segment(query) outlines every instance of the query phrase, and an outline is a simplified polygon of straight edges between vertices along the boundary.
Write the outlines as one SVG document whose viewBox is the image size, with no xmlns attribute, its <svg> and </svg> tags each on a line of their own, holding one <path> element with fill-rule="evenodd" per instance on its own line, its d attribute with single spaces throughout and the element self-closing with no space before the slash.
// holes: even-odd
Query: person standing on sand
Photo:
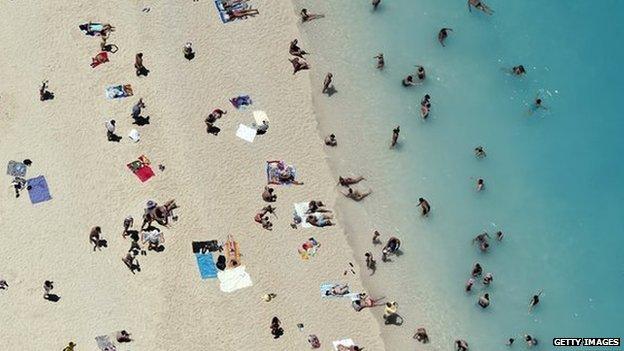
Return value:
<svg viewBox="0 0 624 351">
<path fill-rule="evenodd" d="M 147 70 L 143 64 L 143 53 L 137 53 L 135 57 L 135 62 L 134 67 L 135 65 L 136 73 L 137 77 L 143 76 L 147 76 L 149 72 L 149 70 Z"/>
<path fill-rule="evenodd" d="M 373 245 L 383 244 L 382 243 L 380 239 L 379 240 L 380 234 L 379 232 L 375 230 L 373 236 L 372 241 Z"/>
<path fill-rule="evenodd" d="M 89 237 L 90 242 L 93 243 L 94 247 L 93 246 L 93 251 L 97 250 L 95 249 L 101 250 L 100 245 L 100 240 L 101 228 L 98 226 L 96 226 L 91 229 Z"/>
<path fill-rule="evenodd" d="M 116 121 L 114 120 L 109 120 L 109 121 L 105 123 L 105 124 L 107 131 L 107 137 L 108 141 L 110 141 L 119 142 L 122 138 L 115 134 L 116 126 Z"/>
<path fill-rule="evenodd" d="M 0 278 L 0 290 L 6 290 L 9 286 L 6 280 Z"/>
<path fill-rule="evenodd" d="M 324 83 L 322 93 L 327 93 L 330 88 L 330 86 L 332 82 L 333 75 L 330 71 L 326 76 L 324 80 Z"/>
<path fill-rule="evenodd" d="M 195 52 L 194 52 L 192 47 L 192 43 L 188 42 L 187 42 L 183 48 L 183 53 L 185 58 L 190 61 L 191 60 L 195 57 Z"/>
<path fill-rule="evenodd" d="M 397 144 L 400 131 L 400 126 L 397 126 L 394 130 L 393 128 L 393 133 L 391 141 L 391 145 L 390 148 L 394 148 L 396 145 Z"/>
<path fill-rule="evenodd" d="M 44 293 L 43 297 L 44 299 L 48 299 L 50 297 L 50 293 L 53 289 L 53 281 L 50 281 L 46 280 L 43 285 Z"/>
<path fill-rule="evenodd" d="M 445 47 L 445 45 L 444 43 L 447 37 L 448 37 L 448 33 L 453 31 L 453 29 L 449 28 L 441 28 L 438 34 L 438 40 L 443 47 Z"/>
<path fill-rule="evenodd" d="M 68 346 L 67 346 L 62 350 L 65 351 L 74 351 L 75 349 L 76 344 L 73 342 L 69 342 Z"/>
<path fill-rule="evenodd" d="M 145 108 L 146 106 L 143 101 L 141 97 L 138 102 L 134 105 L 133 106 L 132 111 L 132 115 L 131 113 L 133 119 L 137 119 L 140 117 L 142 110 L 142 108 Z"/>
<path fill-rule="evenodd" d="M 366 266 L 370 271 L 371 269 L 371 274 L 372 276 L 375 272 L 376 270 L 376 261 L 374 258 L 372 253 L 370 252 L 366 252 L 365 254 Z"/>
</svg>

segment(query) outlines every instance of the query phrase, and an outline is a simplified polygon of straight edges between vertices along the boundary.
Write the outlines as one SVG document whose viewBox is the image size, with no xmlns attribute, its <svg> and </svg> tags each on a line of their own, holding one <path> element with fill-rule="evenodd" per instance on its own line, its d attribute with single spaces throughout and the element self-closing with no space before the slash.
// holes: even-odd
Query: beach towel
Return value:
<svg viewBox="0 0 624 351">
<path fill-rule="evenodd" d="M 240 124 L 236 133 L 236 136 L 248 142 L 253 143 L 254 140 L 257 133 L 256 134 L 256 129 L 250 127 L 243 124 Z"/>
<path fill-rule="evenodd" d="M 234 19 L 229 16 L 227 12 L 228 11 L 223 5 L 221 0 L 215 0 L 214 2 L 218 13 L 220 18 L 224 24 L 233 21 Z M 237 11 L 248 9 L 249 5 L 248 4 L 243 2 L 244 3 L 238 3 L 234 5 L 229 7 L 229 10 L 239 10 Z"/>
<path fill-rule="evenodd" d="M 262 125 L 265 120 L 268 124 L 269 120 L 268 117 L 265 111 L 253 111 L 254 120 L 257 126 L 258 125 Z"/>
<path fill-rule="evenodd" d="M 253 285 L 251 278 L 245 270 L 245 266 L 238 266 L 238 267 L 221 271 L 217 273 L 220 284 L 220 290 L 227 293 L 231 292 L 248 287 Z"/>
<path fill-rule="evenodd" d="M 128 135 L 131 140 L 135 142 L 135 143 L 140 141 L 140 134 L 136 129 L 132 129 L 129 133 L 129 135 Z"/>
<path fill-rule="evenodd" d="M 134 161 L 127 164 L 127 166 L 137 177 L 141 182 L 145 182 L 155 175 L 155 174 L 149 165 L 150 165 L 150 160 L 146 156 L 142 155 L 138 157 L 138 159 Z"/>
<path fill-rule="evenodd" d="M 7 174 L 14 177 L 25 177 L 27 171 L 27 167 L 24 163 L 11 160 L 11 161 L 8 162 L 7 169 Z"/>
<path fill-rule="evenodd" d="M 335 351 L 339 351 L 338 346 L 342 345 L 343 346 L 348 347 L 355 346 L 355 344 L 352 339 L 342 339 L 344 340 L 333 341 L 332 343 Z"/>
<path fill-rule="evenodd" d="M 94 68 L 104 63 L 109 62 L 108 55 L 108 53 L 104 51 L 99 53 L 94 57 L 92 59 L 91 67 Z"/>
<path fill-rule="evenodd" d="M 343 295 L 327 295 L 326 292 L 331 290 L 333 286 L 337 285 L 338 284 L 330 283 L 323 283 L 321 284 L 320 285 L 320 294 L 322 298 L 349 298 L 352 300 L 357 299 L 357 298 L 359 294 L 350 292 L 350 293 Z"/>
<path fill-rule="evenodd" d="M 133 94 L 132 86 L 129 84 L 125 84 L 127 85 L 122 85 L 110 86 L 105 88 L 105 94 L 106 98 L 111 99 L 123 98 L 125 97 L 132 96 Z"/>
<path fill-rule="evenodd" d="M 192 243 L 192 247 L 193 253 L 197 253 L 214 252 L 219 251 L 220 247 L 220 246 L 217 240 L 211 240 L 209 241 L 193 241 Z"/>
<path fill-rule="evenodd" d="M 250 96 L 246 95 L 242 96 L 240 96 L 233 98 L 230 99 L 230 101 L 235 108 L 240 109 L 252 104 L 252 100 L 251 100 Z"/>
<path fill-rule="evenodd" d="M 214 262 L 212 254 L 209 252 L 205 253 L 197 253 L 195 254 L 200 275 L 202 279 L 215 278 L 217 277 L 217 269 Z"/>
<path fill-rule="evenodd" d="M 52 199 L 49 190 L 45 177 L 43 175 L 27 180 L 27 187 L 29 196 L 32 204 L 34 204 L 47 201 Z"/>
<path fill-rule="evenodd" d="M 307 222 L 306 219 L 310 214 L 306 214 L 306 212 L 309 208 L 309 203 L 307 202 L 302 202 L 300 203 L 295 203 L 294 206 L 295 211 L 296 215 L 300 217 L 301 218 L 301 222 L 300 224 L 302 228 L 311 228 L 314 226 L 313 225 Z M 314 213 L 311 215 L 315 215 Z"/>
<path fill-rule="evenodd" d="M 268 184 L 281 185 L 288 185 L 292 183 L 289 181 L 284 181 L 280 179 L 279 174 L 283 172 L 288 172 L 294 176 L 292 178 L 296 180 L 296 168 L 292 165 L 286 165 L 284 161 L 274 162 L 267 162 L 266 166 L 267 182 Z M 282 169 L 279 169 L 281 165 Z"/>
<path fill-rule="evenodd" d="M 106 335 L 96 336 L 95 338 L 98 348 L 102 351 L 116 351 L 117 349 L 115 345 L 110 341 L 110 337 Z"/>
</svg>

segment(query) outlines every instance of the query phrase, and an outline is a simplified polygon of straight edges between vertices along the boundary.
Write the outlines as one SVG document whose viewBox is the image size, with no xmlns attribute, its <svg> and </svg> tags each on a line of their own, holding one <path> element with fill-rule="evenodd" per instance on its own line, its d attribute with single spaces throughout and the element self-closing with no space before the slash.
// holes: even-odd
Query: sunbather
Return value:
<svg viewBox="0 0 624 351">
<path fill-rule="evenodd" d="M 274 189 L 267 186 L 266 185 L 262 194 L 262 199 L 267 202 L 275 202 L 277 198 L 277 195 L 274 194 Z"/>
<path fill-rule="evenodd" d="M 274 214 L 274 210 L 276 209 L 269 205 L 269 206 L 262 208 L 254 217 L 254 221 L 261 224 L 263 228 L 268 230 L 272 230 L 272 223 L 271 223 L 267 214 L 270 213 Z"/>
<path fill-rule="evenodd" d="M 372 193 L 372 190 L 363 193 L 358 190 L 353 190 L 353 189 L 349 187 L 347 193 L 341 192 L 344 196 L 358 202 L 360 201 Z"/>
<path fill-rule="evenodd" d="M 365 308 L 369 308 L 383 305 L 384 304 L 380 301 L 386 297 L 383 297 L 378 299 L 374 299 L 366 294 L 367 293 L 360 293 L 357 299 L 352 302 L 352 307 L 358 312 Z"/>
<path fill-rule="evenodd" d="M 304 58 L 303 55 L 309 54 L 297 46 L 299 40 L 295 39 L 292 41 L 291 41 L 289 49 L 289 52 L 291 55 L 299 57 L 303 59 Z"/>
<path fill-rule="evenodd" d="M 332 286 L 329 290 L 325 291 L 325 295 L 328 296 L 343 296 L 347 294 L 349 294 L 349 286 L 346 284 L 337 284 Z"/>
<path fill-rule="evenodd" d="M 308 63 L 302 60 L 301 60 L 297 57 L 293 58 L 288 60 L 292 63 L 294 71 L 293 70 L 293 75 L 302 70 L 307 70 L 310 68 L 309 67 Z"/>
<path fill-rule="evenodd" d="M 39 90 L 40 97 L 40 101 L 43 101 L 50 100 L 54 98 L 54 94 L 48 90 L 47 91 L 48 85 L 48 81 L 46 80 L 44 81 L 43 81 L 41 86 Z"/>
<path fill-rule="evenodd" d="M 79 25 L 80 30 L 84 31 L 86 35 L 94 36 L 99 35 L 103 36 L 107 36 L 111 32 L 115 30 L 115 28 L 109 24 L 96 23 L 88 22 L 89 23 Z"/>
<path fill-rule="evenodd" d="M 108 57 L 108 53 L 103 51 L 99 53 L 94 57 L 92 59 L 91 67 L 94 68 L 104 63 L 109 61 Z"/>
<path fill-rule="evenodd" d="M 308 215 L 305 221 L 314 226 L 319 227 L 331 226 L 335 224 L 330 220 L 334 217 L 330 215 L 322 213 L 317 213 L 314 215 Z"/>
<path fill-rule="evenodd" d="M 226 12 L 230 19 L 230 20 L 240 18 L 244 18 L 248 16 L 254 16 L 259 14 L 259 11 L 256 9 L 236 9 L 232 10 L 227 10 Z"/>
<path fill-rule="evenodd" d="M 325 16 L 322 14 L 309 14 L 307 9 L 305 8 L 303 8 L 300 13 L 301 19 L 302 17 L 302 22 L 308 22 L 315 19 L 323 18 Z"/>
<path fill-rule="evenodd" d="M 308 210 L 306 210 L 306 214 L 311 214 L 316 212 L 323 213 L 330 213 L 333 211 L 322 207 L 326 206 L 320 201 L 317 201 L 313 200 L 309 202 L 308 206 Z"/>
<path fill-rule="evenodd" d="M 365 179 L 363 176 L 351 177 L 343 177 L 339 176 L 339 184 L 343 186 L 348 186 L 359 183 L 361 181 Z"/>
</svg>

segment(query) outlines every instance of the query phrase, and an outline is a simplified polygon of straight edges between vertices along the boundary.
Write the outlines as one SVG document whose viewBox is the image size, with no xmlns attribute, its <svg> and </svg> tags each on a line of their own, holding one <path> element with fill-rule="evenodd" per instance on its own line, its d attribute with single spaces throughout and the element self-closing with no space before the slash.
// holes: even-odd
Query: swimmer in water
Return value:
<svg viewBox="0 0 624 351">
<path fill-rule="evenodd" d="M 481 265 L 478 262 L 474 264 L 473 268 L 471 273 L 472 277 L 476 277 L 481 275 L 483 270 Z"/>
<path fill-rule="evenodd" d="M 443 47 L 445 47 L 445 45 L 444 43 L 447 37 L 448 37 L 448 33 L 454 31 L 450 28 L 441 28 L 438 34 L 438 40 Z"/>
<path fill-rule="evenodd" d="M 485 185 L 484 184 L 484 180 L 481 178 L 480 177 L 477 181 L 477 185 L 476 190 L 479 192 L 483 190 Z"/>
<path fill-rule="evenodd" d="M 372 0 L 373 11 L 374 9 L 375 11 L 381 2 L 381 0 Z"/>
<path fill-rule="evenodd" d="M 404 87 L 408 87 L 416 85 L 415 81 L 414 83 L 414 79 L 413 75 L 408 75 L 402 80 L 402 84 Z"/>
<path fill-rule="evenodd" d="M 502 231 L 498 231 L 494 234 L 496 235 L 496 240 L 501 241 L 502 241 L 503 237 L 504 237 L 504 233 Z"/>
<path fill-rule="evenodd" d="M 548 110 L 548 108 L 542 104 L 543 102 L 543 100 L 538 95 L 535 99 L 533 104 L 529 110 L 529 114 L 531 114 L 541 109 L 546 110 Z"/>
<path fill-rule="evenodd" d="M 476 281 L 474 278 L 469 278 L 465 285 L 465 290 L 466 292 L 470 292 L 473 286 Z"/>
<path fill-rule="evenodd" d="M 431 106 L 430 99 L 430 95 L 428 94 L 426 94 L 421 101 L 421 116 L 423 119 L 427 119 L 428 116 L 430 111 Z"/>
<path fill-rule="evenodd" d="M 425 79 L 426 77 L 426 73 L 424 67 L 419 65 L 414 66 L 417 67 L 417 76 L 420 81 L 426 80 Z"/>
<path fill-rule="evenodd" d="M 489 295 L 490 294 L 486 293 L 478 299 L 478 305 L 484 309 L 488 307 L 490 304 L 490 300 Z"/>
<path fill-rule="evenodd" d="M 525 340 L 527 344 L 528 347 L 531 347 L 537 345 L 538 343 L 537 339 L 533 337 L 530 335 L 526 334 L 525 336 Z"/>
<path fill-rule="evenodd" d="M 315 19 L 323 18 L 325 16 L 322 14 L 309 14 L 307 9 L 305 8 L 303 8 L 300 13 L 300 14 L 302 21 L 303 22 L 307 22 L 311 21 Z"/>
<path fill-rule="evenodd" d="M 488 237 L 489 238 L 490 238 L 489 234 L 486 232 L 484 232 L 478 235 L 474 238 L 473 239 L 473 243 L 477 242 L 479 243 L 486 242 Z"/>
<path fill-rule="evenodd" d="M 421 208 L 421 212 L 423 216 L 427 216 L 431 209 L 430 205 L 427 200 L 421 197 L 419 200 L 418 206 L 422 207 Z"/>
<path fill-rule="evenodd" d="M 493 15 L 493 10 L 488 6 L 479 0 L 468 0 L 468 3 L 467 1 L 469 11 L 471 12 L 471 7 L 473 6 L 476 8 L 489 15 Z"/>
<path fill-rule="evenodd" d="M 526 73 L 525 69 L 523 65 L 517 65 L 519 66 L 514 66 L 512 69 L 512 73 L 517 76 L 520 76 L 525 74 Z"/>
<path fill-rule="evenodd" d="M 384 68 L 385 64 L 384 56 L 383 53 L 379 53 L 378 55 L 373 58 L 377 59 L 376 68 L 380 70 L 381 70 Z"/>
<path fill-rule="evenodd" d="M 485 151 L 483 147 L 482 146 L 478 146 L 474 148 L 475 157 L 476 157 L 480 159 L 484 158 L 487 156 Z"/>
<path fill-rule="evenodd" d="M 540 301 L 539 297 L 543 291 L 544 290 L 540 290 L 537 294 L 533 295 L 529 303 L 529 305 L 528 312 L 530 313 L 536 305 L 538 305 Z"/>
<path fill-rule="evenodd" d="M 391 144 L 390 148 L 394 148 L 396 145 L 397 144 L 400 131 L 400 126 L 397 126 L 394 130 L 393 128 L 393 133 L 392 137 Z"/>
<path fill-rule="evenodd" d="M 372 240 L 373 245 L 377 245 L 382 243 L 380 239 L 379 240 L 380 234 L 378 231 L 374 231 L 374 234 Z"/>
<path fill-rule="evenodd" d="M 483 282 L 484 285 L 488 285 L 493 282 L 493 274 L 489 272 L 484 275 Z"/>
</svg>

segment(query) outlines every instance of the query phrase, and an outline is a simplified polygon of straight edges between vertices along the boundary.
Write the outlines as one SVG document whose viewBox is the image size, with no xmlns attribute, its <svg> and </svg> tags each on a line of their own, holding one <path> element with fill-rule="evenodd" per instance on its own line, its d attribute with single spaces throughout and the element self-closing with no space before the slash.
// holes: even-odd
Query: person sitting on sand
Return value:
<svg viewBox="0 0 624 351">
<path fill-rule="evenodd" d="M 101 51 L 113 53 L 116 53 L 118 50 L 119 49 L 117 45 L 113 44 L 107 44 L 108 37 L 102 35 L 100 45 Z"/>
<path fill-rule="evenodd" d="M 207 129 L 206 128 L 207 133 L 211 134 L 216 135 L 220 132 L 220 128 L 216 127 L 214 124 L 217 120 L 221 118 L 223 115 L 227 113 L 227 111 L 224 111 L 220 109 L 215 109 L 206 117 L 205 122 Z"/>
<path fill-rule="evenodd" d="M 266 202 L 275 202 L 277 198 L 277 195 L 274 194 L 274 189 L 267 186 L 265 186 L 262 195 L 262 199 Z"/>
<path fill-rule="evenodd" d="M 441 28 L 438 34 L 438 40 L 443 47 L 445 47 L 445 45 L 444 43 L 447 37 L 448 37 L 448 33 L 454 31 L 450 28 Z"/>
<path fill-rule="evenodd" d="M 131 216 L 127 216 L 124 220 L 123 225 L 124 231 L 123 229 L 122 236 L 123 238 L 127 237 L 130 233 L 129 234 L 129 229 L 133 227 L 134 221 L 133 217 Z"/>
<path fill-rule="evenodd" d="M 468 343 L 464 340 L 455 340 L 455 343 L 456 351 L 468 351 Z"/>
<path fill-rule="evenodd" d="M 44 101 L 53 99 L 54 98 L 54 94 L 48 90 L 48 80 L 44 80 L 46 81 L 43 81 L 41 86 L 39 90 L 40 97 L 40 101 Z"/>
<path fill-rule="evenodd" d="M 323 18 L 325 16 L 322 14 L 309 14 L 307 9 L 305 8 L 303 8 L 300 13 L 300 14 L 302 21 L 303 22 L 307 22 L 311 21 L 315 19 Z"/>
<path fill-rule="evenodd" d="M 334 217 L 332 215 L 323 213 L 317 213 L 312 215 L 308 215 L 306 218 L 306 222 L 314 226 L 319 227 L 332 226 L 335 224 L 330 220 Z"/>
<path fill-rule="evenodd" d="M 398 310 L 398 304 L 394 301 L 390 302 L 386 302 L 383 317 L 384 320 L 389 320 L 392 316 L 397 314 Z"/>
<path fill-rule="evenodd" d="M 15 196 L 17 199 L 20 195 L 20 191 L 27 187 L 27 183 L 26 179 L 19 177 L 14 177 L 14 178 L 11 183 L 11 184 L 14 188 L 15 192 Z"/>
<path fill-rule="evenodd" d="M 43 298 L 45 299 L 49 299 L 50 295 L 50 293 L 54 288 L 53 283 L 54 283 L 53 281 L 45 280 L 43 285 L 44 293 Z"/>
<path fill-rule="evenodd" d="M 94 57 L 92 59 L 91 67 L 94 68 L 104 63 L 109 62 L 108 55 L 108 53 L 104 51 L 103 51 L 99 53 Z"/>
<path fill-rule="evenodd" d="M 0 278 L 0 290 L 6 290 L 9 286 L 6 280 Z"/>
<path fill-rule="evenodd" d="M 308 54 L 307 52 L 301 49 L 298 45 L 298 41 L 299 40 L 295 39 L 294 40 L 290 42 L 289 51 L 290 54 L 294 56 L 296 56 L 303 59 L 304 57 L 302 56 Z"/>
<path fill-rule="evenodd" d="M 324 141 L 327 146 L 335 147 L 337 146 L 337 142 L 336 138 L 334 134 L 330 134 L 330 135 L 326 137 Z"/>
<path fill-rule="evenodd" d="M 479 0 L 468 0 L 468 3 L 467 1 L 469 11 L 471 12 L 471 7 L 473 6 L 476 8 L 489 15 L 493 15 L 493 10 L 487 5 Z"/>
<path fill-rule="evenodd" d="M 372 193 L 372 191 L 370 188 L 368 192 L 363 193 L 358 190 L 353 190 L 353 189 L 349 187 L 347 193 L 341 192 L 344 196 L 358 202 L 362 200 L 366 197 Z"/>
<path fill-rule="evenodd" d="M 479 192 L 483 190 L 485 185 L 484 182 L 485 181 L 481 178 L 480 177 L 477 181 L 477 185 L 476 189 L 478 193 Z"/>
<path fill-rule="evenodd" d="M 195 54 L 192 47 L 192 43 L 188 42 L 184 45 L 183 49 L 183 53 L 185 58 L 190 61 L 191 60 L 195 57 Z"/>
<path fill-rule="evenodd" d="M 130 336 L 131 336 L 131 334 L 124 330 L 123 330 L 116 332 L 116 338 L 118 342 L 123 343 L 131 342 L 132 340 Z"/>
<path fill-rule="evenodd" d="M 293 64 L 293 75 L 302 70 L 307 70 L 310 68 L 307 62 L 298 58 L 299 57 L 296 57 L 288 60 Z"/>
<path fill-rule="evenodd" d="M 144 216 L 144 220 L 141 229 L 151 225 L 151 224 L 155 219 L 160 225 L 167 226 L 169 223 L 169 216 L 175 221 L 178 217 L 173 214 L 173 210 L 177 208 L 177 204 L 176 204 L 174 199 L 168 201 L 163 205 L 159 206 L 153 201 L 148 201 Z"/>
<path fill-rule="evenodd" d="M 316 335 L 312 334 L 308 336 L 308 342 L 309 342 L 312 349 L 317 349 L 321 347 L 321 345 L 320 341 Z"/>
<path fill-rule="evenodd" d="M 131 251 L 130 251 L 122 258 L 122 262 L 130 269 L 133 274 L 135 274 L 135 270 L 140 272 L 141 270 L 140 265 L 136 257 L 138 255 L 138 251 L 133 250 Z"/>
<path fill-rule="evenodd" d="M 280 325 L 281 323 L 279 319 L 276 316 L 272 318 L 270 326 L 271 332 L 271 333 L 274 337 L 274 339 L 276 339 L 283 335 L 284 331 L 283 329 Z"/>
<path fill-rule="evenodd" d="M 394 148 L 396 145 L 397 144 L 400 131 L 400 126 L 397 126 L 394 130 L 393 128 L 393 133 L 391 141 L 391 145 L 390 148 Z"/>
<path fill-rule="evenodd" d="M 347 294 L 349 294 L 349 286 L 346 284 L 337 284 L 332 286 L 329 290 L 325 291 L 325 295 L 328 296 L 343 296 Z"/>
<path fill-rule="evenodd" d="M 431 207 L 428 201 L 425 199 L 421 197 L 422 198 L 419 198 L 418 206 L 422 207 L 421 208 L 421 213 L 423 216 L 427 216 L 431 209 Z"/>
<path fill-rule="evenodd" d="M 342 186 L 348 186 L 356 184 L 365 179 L 363 176 L 351 177 L 345 177 L 339 176 L 339 180 L 338 184 Z"/>
<path fill-rule="evenodd" d="M 69 342 L 69 344 L 62 350 L 65 351 L 74 351 L 75 349 L 76 344 L 73 342 Z"/>
<path fill-rule="evenodd" d="M 285 164 L 283 161 L 272 160 L 274 161 L 267 161 L 267 163 L 272 164 L 276 164 L 277 168 L 275 174 L 277 176 L 277 180 L 273 180 L 269 181 L 269 184 L 279 185 L 286 184 L 302 185 L 305 183 L 295 180 L 295 171 L 293 167 Z"/>
<path fill-rule="evenodd" d="M 254 217 L 254 221 L 261 224 L 263 228 L 268 230 L 272 230 L 272 223 L 271 223 L 267 214 L 269 213 L 274 214 L 274 212 L 275 208 L 269 205 L 261 209 Z"/>
<path fill-rule="evenodd" d="M 376 56 L 373 57 L 376 59 L 376 67 L 378 70 L 382 70 L 385 66 L 385 61 L 383 53 L 380 53 Z"/>
<path fill-rule="evenodd" d="M 425 328 L 421 327 L 417 329 L 416 330 L 414 336 L 413 334 L 413 339 L 414 339 L 422 343 L 427 343 L 429 342 L 429 338 Z"/>
</svg>

